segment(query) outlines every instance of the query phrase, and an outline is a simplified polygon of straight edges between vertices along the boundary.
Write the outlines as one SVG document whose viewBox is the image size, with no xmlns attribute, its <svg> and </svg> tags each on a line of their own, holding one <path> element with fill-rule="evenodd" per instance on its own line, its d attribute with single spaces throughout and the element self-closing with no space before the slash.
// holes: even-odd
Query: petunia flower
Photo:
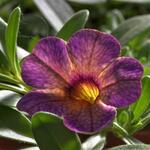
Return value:
<svg viewBox="0 0 150 150">
<path fill-rule="evenodd" d="M 143 73 L 143 67 L 136 59 L 129 57 L 120 57 L 120 45 L 116 38 L 111 35 L 91 29 L 83 29 L 74 34 L 69 40 L 68 42 L 56 37 L 47 37 L 40 40 L 33 50 L 33 52 L 22 61 L 22 78 L 29 86 L 33 87 L 33 90 L 24 96 L 17 105 L 19 110 L 27 112 L 30 116 L 39 111 L 44 111 L 53 113 L 63 118 L 64 124 L 66 127 L 73 131 L 81 133 L 91 133 L 96 132 L 110 124 L 116 115 L 116 108 L 125 107 L 136 101 L 139 97 L 141 92 L 141 77 Z"/>
</svg>

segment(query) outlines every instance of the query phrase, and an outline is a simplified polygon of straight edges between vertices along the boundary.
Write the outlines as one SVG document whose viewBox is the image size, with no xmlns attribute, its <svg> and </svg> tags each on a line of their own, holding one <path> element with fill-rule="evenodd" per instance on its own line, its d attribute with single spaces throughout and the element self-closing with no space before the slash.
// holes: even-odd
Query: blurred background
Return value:
<svg viewBox="0 0 150 150">
<path fill-rule="evenodd" d="M 0 0 L 0 16 L 7 22 L 10 13 L 16 6 L 20 6 L 23 12 L 21 20 L 20 30 L 19 34 L 18 45 L 27 50 L 30 51 L 39 38 L 49 35 L 54 35 L 60 27 L 62 22 L 64 24 L 73 14 L 73 13 L 78 11 L 82 9 L 89 9 L 90 13 L 89 19 L 85 27 L 93 28 L 97 29 L 101 31 L 110 32 L 116 29 L 124 20 L 134 16 L 146 14 L 150 13 L 150 0 L 68 0 L 64 1 L 60 0 L 49 0 L 45 1 L 39 0 Z M 45 6 L 45 12 L 40 11 L 39 4 Z M 55 15 L 60 17 L 61 24 Z M 56 14 L 53 15 L 51 12 L 53 9 Z M 55 26 L 58 21 L 58 28 Z"/>
</svg>

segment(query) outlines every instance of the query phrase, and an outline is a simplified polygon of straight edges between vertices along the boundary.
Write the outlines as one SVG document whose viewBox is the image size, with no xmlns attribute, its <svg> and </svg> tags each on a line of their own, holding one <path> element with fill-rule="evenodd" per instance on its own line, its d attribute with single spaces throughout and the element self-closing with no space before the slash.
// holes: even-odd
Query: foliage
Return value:
<svg viewBox="0 0 150 150">
<path fill-rule="evenodd" d="M 0 12 L 1 16 L 0 21 L 0 100 L 0 135 L 1 137 L 29 144 L 29 148 L 25 149 L 35 149 L 48 150 L 50 146 L 53 150 L 58 149 L 64 150 L 68 149 L 75 150 L 81 149 L 86 150 L 96 150 L 105 149 L 104 147 L 107 143 L 107 133 L 111 131 L 128 145 L 124 145 L 108 149 L 109 150 L 137 149 L 142 150 L 150 149 L 150 145 L 147 145 L 138 140 L 133 137 L 133 134 L 138 132 L 147 126 L 149 127 L 150 119 L 150 112 L 149 108 L 150 104 L 150 35 L 150 15 L 144 15 L 150 11 L 150 7 L 147 5 L 150 1 L 146 0 L 112 0 L 108 2 L 105 0 L 70 0 L 66 1 L 62 0 L 35 0 L 19 1 L 2 0 L 0 3 Z M 87 140 L 83 140 L 82 136 L 72 132 L 65 128 L 62 122 L 62 119 L 49 113 L 41 112 L 34 115 L 32 119 L 26 114 L 17 110 L 16 109 L 16 104 L 21 97 L 32 89 L 24 83 L 21 77 L 21 71 L 20 66 L 22 59 L 32 51 L 32 49 L 40 38 L 49 35 L 55 35 L 66 40 L 75 32 L 86 27 L 95 28 L 113 34 L 119 40 L 122 45 L 122 55 L 135 57 L 143 64 L 144 70 L 144 74 L 142 80 L 142 94 L 138 101 L 127 108 L 120 109 L 112 125 L 103 131 L 94 135 L 88 136 Z M 21 6 L 12 10 L 17 5 Z M 30 14 L 26 14 L 29 9 Z M 4 19 L 9 21 L 5 23 Z M 142 6 L 146 8 L 143 10 Z"/>
</svg>

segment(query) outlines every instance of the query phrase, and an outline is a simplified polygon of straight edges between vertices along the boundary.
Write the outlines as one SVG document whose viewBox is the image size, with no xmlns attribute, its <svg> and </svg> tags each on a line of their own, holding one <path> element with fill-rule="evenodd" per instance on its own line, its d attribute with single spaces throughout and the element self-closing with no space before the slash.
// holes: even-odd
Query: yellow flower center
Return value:
<svg viewBox="0 0 150 150">
<path fill-rule="evenodd" d="M 94 103 L 96 99 L 99 94 L 99 90 L 97 86 L 93 83 L 85 82 L 81 83 L 80 83 L 76 86 L 74 88 L 72 92 L 73 97 L 78 100 L 85 100 L 91 103 L 92 104 Z"/>
</svg>

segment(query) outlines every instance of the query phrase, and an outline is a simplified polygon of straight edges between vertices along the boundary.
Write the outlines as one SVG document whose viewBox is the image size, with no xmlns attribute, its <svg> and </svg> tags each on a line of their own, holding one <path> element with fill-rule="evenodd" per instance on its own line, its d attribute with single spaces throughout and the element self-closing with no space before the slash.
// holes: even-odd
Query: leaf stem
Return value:
<svg viewBox="0 0 150 150">
<path fill-rule="evenodd" d="M 0 83 L 0 89 L 10 90 L 24 95 L 25 93 L 26 95 L 27 91 L 25 89 L 17 87 L 18 86 L 13 86 L 8 84 L 2 83 Z"/>
</svg>

